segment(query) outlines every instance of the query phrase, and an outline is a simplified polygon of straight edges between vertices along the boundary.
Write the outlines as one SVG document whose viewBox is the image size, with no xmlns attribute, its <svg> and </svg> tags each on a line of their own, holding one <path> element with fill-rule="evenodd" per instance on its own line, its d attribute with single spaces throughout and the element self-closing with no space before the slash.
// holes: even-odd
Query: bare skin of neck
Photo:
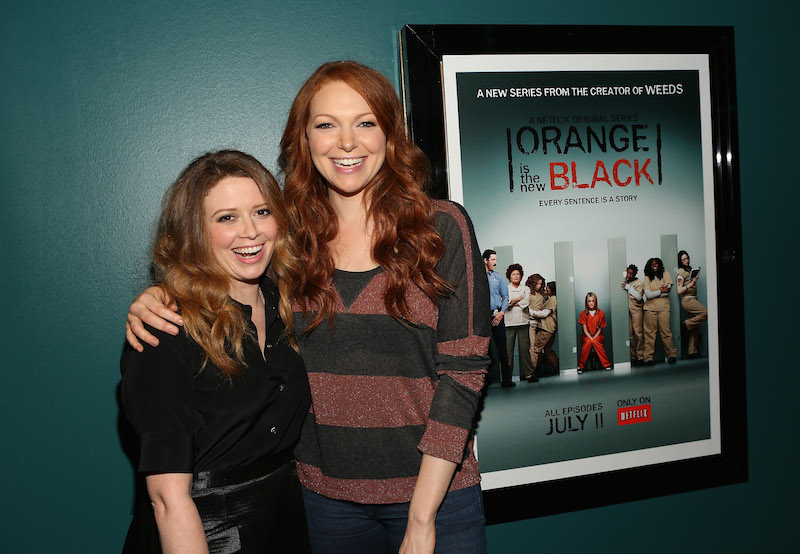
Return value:
<svg viewBox="0 0 800 554">
<path fill-rule="evenodd" d="M 362 194 L 346 197 L 335 194 L 330 194 L 330 199 L 337 217 L 338 227 L 338 234 L 329 244 L 331 249 L 335 267 L 342 270 L 356 272 L 372 270 L 378 265 L 372 257 L 371 252 L 374 225 L 367 217 L 367 211 Z"/>
</svg>

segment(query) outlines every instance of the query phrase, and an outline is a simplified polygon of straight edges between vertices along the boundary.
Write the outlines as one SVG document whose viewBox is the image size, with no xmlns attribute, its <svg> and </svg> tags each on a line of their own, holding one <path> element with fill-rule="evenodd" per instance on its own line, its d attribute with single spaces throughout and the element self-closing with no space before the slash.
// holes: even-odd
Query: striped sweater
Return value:
<svg viewBox="0 0 800 554">
<path fill-rule="evenodd" d="M 333 330 L 325 322 L 308 335 L 301 332 L 309 323 L 296 304 L 294 313 L 299 346 L 307 367 L 312 394 L 312 406 L 296 450 L 298 472 L 302 483 L 310 490 L 332 498 L 372 504 L 407 502 L 411 499 L 423 453 L 458 463 L 450 491 L 477 484 L 480 479 L 477 461 L 472 450 L 472 431 L 488 362 L 489 304 L 485 270 L 469 218 L 460 206 L 451 202 L 435 201 L 436 227 L 445 242 L 445 254 L 436 269 L 440 276 L 456 287 L 454 293 L 439 300 L 438 307 L 412 284 L 406 295 L 417 324 L 404 326 L 387 313 L 383 302 L 386 280 L 381 268 L 355 273 L 336 270 L 333 283 L 338 297 Z"/>
</svg>

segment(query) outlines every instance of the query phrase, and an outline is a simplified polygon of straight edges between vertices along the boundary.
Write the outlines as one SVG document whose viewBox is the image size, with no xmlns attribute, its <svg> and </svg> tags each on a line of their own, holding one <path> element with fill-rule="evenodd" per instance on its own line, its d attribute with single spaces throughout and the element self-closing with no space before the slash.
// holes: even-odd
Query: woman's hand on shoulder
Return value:
<svg viewBox="0 0 800 554">
<path fill-rule="evenodd" d="M 130 306 L 126 322 L 126 341 L 136 350 L 142 353 L 143 347 L 140 340 L 155 347 L 159 344 L 158 339 L 146 330 L 143 323 L 166 333 L 177 335 L 179 331 L 178 326 L 183 325 L 183 320 L 177 312 L 178 306 L 161 287 L 153 286 L 147 289 L 138 296 Z"/>
</svg>

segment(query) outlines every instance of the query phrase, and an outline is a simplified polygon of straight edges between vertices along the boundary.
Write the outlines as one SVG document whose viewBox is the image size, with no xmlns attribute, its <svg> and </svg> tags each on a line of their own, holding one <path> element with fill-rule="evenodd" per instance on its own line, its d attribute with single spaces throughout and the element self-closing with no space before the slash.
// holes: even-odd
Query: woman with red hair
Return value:
<svg viewBox="0 0 800 554">
<path fill-rule="evenodd" d="M 292 300 L 294 319 L 287 322 L 305 360 L 312 392 L 312 407 L 295 452 L 313 548 L 319 552 L 485 552 L 485 540 L 479 469 L 472 447 L 472 432 L 488 362 L 489 306 L 485 272 L 471 223 L 463 209 L 454 203 L 430 200 L 422 190 L 430 170 L 425 156 L 407 137 L 401 105 L 392 85 L 380 73 L 354 62 L 325 63 L 303 84 L 292 105 L 281 143 L 280 165 L 285 175 L 284 195 L 289 212 L 291 232 L 299 248 L 302 272 L 285 278 L 280 287 Z M 148 310 L 138 301 L 131 311 L 144 316 Z M 131 327 L 139 324 L 130 315 Z"/>
</svg>

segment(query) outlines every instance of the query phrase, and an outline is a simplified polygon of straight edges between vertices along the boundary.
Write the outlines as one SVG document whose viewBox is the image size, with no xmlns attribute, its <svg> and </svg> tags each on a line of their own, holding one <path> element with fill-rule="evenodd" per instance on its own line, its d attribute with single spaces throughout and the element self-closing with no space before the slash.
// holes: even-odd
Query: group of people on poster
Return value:
<svg viewBox="0 0 800 554">
<path fill-rule="evenodd" d="M 552 347 L 557 329 L 556 282 L 548 282 L 538 273 L 529 276 L 523 285 L 524 270 L 518 262 L 509 265 L 503 278 L 495 269 L 497 262 L 496 251 L 490 249 L 483 252 L 490 292 L 492 335 L 501 372 L 501 387 L 513 387 L 514 351 L 518 343 L 520 381 L 539 382 L 541 362 L 546 360 L 558 374 L 559 359 Z M 678 353 L 673 341 L 670 325 L 670 295 L 675 284 L 683 308 L 689 316 L 681 323 L 687 342 L 687 357 L 692 360 L 700 357 L 700 327 L 708 316 L 707 308 L 697 300 L 697 285 L 701 268 L 691 268 L 689 255 L 684 249 L 678 253 L 678 267 L 675 282 L 659 257 L 650 258 L 644 266 L 644 279 L 638 279 L 638 267 L 631 263 L 626 270 L 625 280 L 620 286 L 628 295 L 630 354 L 631 366 L 655 365 L 656 338 L 659 334 L 669 364 L 676 363 Z M 613 370 L 613 365 L 605 349 L 604 329 L 607 325 L 604 311 L 600 309 L 597 294 L 588 291 L 578 318 L 580 329 L 579 341 L 578 374 L 583 373 L 593 353 L 604 370 Z"/>
<path fill-rule="evenodd" d="M 689 316 L 681 324 L 687 340 L 687 352 L 689 360 L 701 357 L 699 346 L 700 340 L 700 325 L 708 319 L 708 310 L 697 300 L 697 286 L 701 268 L 691 268 L 689 254 L 682 249 L 677 256 L 678 266 L 675 283 L 659 257 L 650 258 L 645 265 L 643 280 L 637 278 L 638 268 L 633 263 L 627 267 L 625 280 L 620 286 L 628 293 L 630 357 L 632 365 L 654 365 L 656 335 L 660 334 L 665 354 L 670 364 L 676 362 L 678 353 L 673 341 L 670 320 L 671 313 L 669 296 L 676 283 L 681 305 Z"/>
<path fill-rule="evenodd" d="M 559 370 L 559 359 L 553 348 L 557 325 L 557 302 L 555 281 L 548 282 L 538 273 L 531 274 L 523 285 L 524 270 L 520 264 L 511 264 L 506 271 L 507 283 L 495 269 L 497 262 L 496 250 L 486 249 L 483 254 L 489 284 L 492 333 L 501 370 L 501 387 L 515 387 L 512 377 L 515 344 L 519 343 L 520 381 L 539 382 L 537 375 L 542 361 L 546 360 L 557 374 Z"/>
</svg>

